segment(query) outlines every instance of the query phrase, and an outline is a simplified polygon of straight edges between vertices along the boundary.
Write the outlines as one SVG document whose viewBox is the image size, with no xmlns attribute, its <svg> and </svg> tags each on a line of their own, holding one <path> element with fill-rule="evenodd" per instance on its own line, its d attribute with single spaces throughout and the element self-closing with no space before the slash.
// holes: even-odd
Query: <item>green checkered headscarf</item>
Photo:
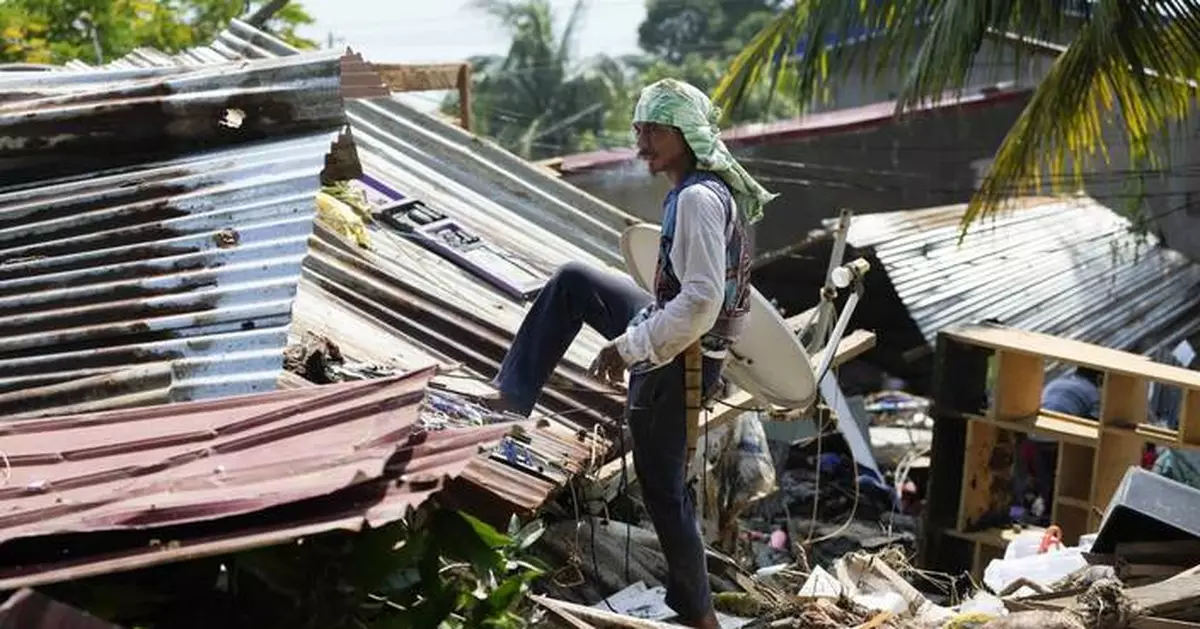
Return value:
<svg viewBox="0 0 1200 629">
<path fill-rule="evenodd" d="M 678 128 L 697 158 L 698 168 L 716 173 L 730 186 L 735 201 L 750 223 L 756 223 L 763 215 L 763 206 L 778 196 L 764 189 L 736 160 L 720 138 L 717 124 L 721 112 L 703 92 L 691 85 L 674 79 L 663 79 L 644 88 L 634 110 L 634 123 L 655 123 Z"/>
</svg>

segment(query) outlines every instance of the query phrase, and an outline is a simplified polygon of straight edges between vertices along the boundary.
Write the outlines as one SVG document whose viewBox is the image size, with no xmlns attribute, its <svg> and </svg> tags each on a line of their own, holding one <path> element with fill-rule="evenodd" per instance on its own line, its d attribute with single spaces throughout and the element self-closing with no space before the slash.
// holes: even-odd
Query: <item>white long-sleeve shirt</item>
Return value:
<svg viewBox="0 0 1200 629">
<path fill-rule="evenodd" d="M 670 255 L 672 266 L 681 283 L 680 293 L 644 320 L 633 325 L 613 342 L 627 365 L 648 361 L 655 367 L 669 362 L 713 327 L 722 309 L 725 288 L 727 227 L 725 209 L 721 198 L 704 185 L 691 185 L 680 191 L 677 200 L 674 237 Z M 736 204 L 732 209 L 736 217 Z"/>
</svg>

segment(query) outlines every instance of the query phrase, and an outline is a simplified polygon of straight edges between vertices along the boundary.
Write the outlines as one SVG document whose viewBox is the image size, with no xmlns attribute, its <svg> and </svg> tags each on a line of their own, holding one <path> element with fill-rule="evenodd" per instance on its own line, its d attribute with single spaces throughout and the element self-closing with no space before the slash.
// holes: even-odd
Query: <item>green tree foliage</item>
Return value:
<svg viewBox="0 0 1200 629">
<path fill-rule="evenodd" d="M 478 0 L 475 5 L 493 17 L 511 35 L 511 45 L 506 55 L 473 58 L 473 116 L 476 131 L 491 137 L 510 150 L 524 157 L 537 158 L 594 148 L 612 126 L 608 119 L 613 113 L 619 115 L 630 107 L 631 77 L 625 65 L 619 60 L 602 56 L 580 62 L 573 57 L 575 35 L 585 16 L 585 2 L 580 0 L 575 4 L 562 29 L 555 29 L 555 14 L 547 0 Z M 457 98 L 450 97 L 443 109 L 449 113 L 457 112 Z"/>
<path fill-rule="evenodd" d="M 1194 81 L 1200 64 L 1200 8 L 1198 0 L 1090 0 L 1007 0 L 986 2 L 974 0 L 909 0 L 849 2 L 842 0 L 797 0 L 761 31 L 729 67 L 714 97 L 728 111 L 751 97 L 762 84 L 783 85 L 799 102 L 811 102 L 830 83 L 847 77 L 841 69 L 859 67 L 878 78 L 886 63 L 908 68 L 897 112 L 964 87 L 975 67 L 999 62 L 978 54 L 986 38 L 1012 33 L 1066 45 L 1003 142 L 964 218 L 963 230 L 980 217 L 999 211 L 1012 196 L 1036 192 L 1047 180 L 1060 190 L 1082 186 L 1085 163 L 1108 158 L 1102 133 L 1119 113 L 1135 165 L 1155 167 L 1167 149 L 1162 141 L 1171 132 L 1186 132 L 1178 124 L 1192 113 L 1197 93 Z M 808 46 L 799 58 L 792 54 L 801 42 L 847 41 L 865 31 L 875 34 L 857 45 Z"/>
<path fill-rule="evenodd" d="M 547 0 L 478 0 L 476 6 L 493 16 L 510 34 L 512 43 L 506 55 L 472 59 L 475 74 L 473 108 L 475 131 L 530 159 L 631 144 L 632 110 L 642 87 L 663 77 L 681 78 L 708 92 L 716 87 L 729 60 L 764 25 L 774 19 L 780 0 L 648 0 L 648 17 L 639 29 L 639 41 L 647 54 L 615 58 L 603 55 L 580 61 L 573 56 L 574 36 L 586 17 L 586 1 L 578 0 L 561 29 L 555 29 L 555 16 Z M 772 99 L 770 86 L 759 86 L 733 116 L 732 122 L 768 120 L 797 114 L 799 108 L 785 99 Z M 457 114 L 457 98 L 451 95 L 443 108 L 446 113 Z"/>
<path fill-rule="evenodd" d="M 763 27 L 772 22 L 782 8 L 784 0 L 647 0 L 647 16 L 639 27 L 639 45 L 648 55 L 633 63 L 637 70 L 640 86 L 668 77 L 684 80 L 709 93 L 716 88 L 729 63 L 753 38 Z M 771 85 L 765 83 L 756 86 L 725 119 L 727 123 L 759 122 L 798 115 L 800 108 L 794 99 L 774 99 Z"/>
<path fill-rule="evenodd" d="M 759 30 L 771 21 L 782 7 L 782 0 L 647 0 L 647 17 L 638 28 L 639 46 L 648 53 L 671 64 L 683 64 L 690 55 L 698 55 L 704 59 L 719 59 L 730 58 L 741 50 Z"/>
<path fill-rule="evenodd" d="M 467 514 L 450 510 L 423 508 L 409 520 L 357 532 L 332 532 L 302 540 L 229 555 L 182 562 L 130 573 L 119 573 L 53 585 L 45 593 L 113 623 L 146 629 L 205 629 L 216 626 L 232 629 L 521 629 L 529 624 L 518 610 L 532 582 L 544 572 L 525 558 L 545 528 L 538 519 L 523 527 L 513 518 L 506 534 Z"/>
<path fill-rule="evenodd" d="M 111 61 L 141 46 L 151 47 L 171 53 L 210 42 L 232 19 L 253 10 L 261 3 L 248 3 L 243 0 L 3 0 L 0 4 L 0 62 L 61 63 L 74 59 L 95 63 Z M 264 25 L 266 29 L 292 44 L 302 48 L 315 47 L 315 43 L 297 35 L 296 29 L 314 21 L 299 3 L 290 2 Z"/>
</svg>

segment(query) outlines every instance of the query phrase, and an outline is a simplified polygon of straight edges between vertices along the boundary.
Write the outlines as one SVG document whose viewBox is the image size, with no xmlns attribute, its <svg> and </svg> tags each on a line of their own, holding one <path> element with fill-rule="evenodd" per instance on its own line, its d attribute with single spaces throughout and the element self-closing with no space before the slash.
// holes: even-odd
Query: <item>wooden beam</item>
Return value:
<svg viewBox="0 0 1200 629">
<path fill-rule="evenodd" d="M 1000 326 L 982 325 L 970 325 L 942 332 L 945 336 L 964 344 L 995 349 L 1037 354 L 1047 361 L 1056 361 L 1088 367 L 1111 374 L 1118 374 L 1140 379 L 1147 379 L 1184 388 L 1200 388 L 1200 372 L 1176 366 L 1153 362 L 1144 356 L 1090 344 L 1080 341 Z"/>
<path fill-rule="evenodd" d="M 550 614 L 573 629 L 596 629 L 593 625 L 583 621 L 560 606 L 554 605 L 548 605 L 542 604 L 543 608 L 547 610 Z"/>
<path fill-rule="evenodd" d="M 435 91 L 458 89 L 461 71 L 464 63 L 447 63 L 445 64 L 374 64 L 375 69 L 394 92 Z"/>
<path fill-rule="evenodd" d="M 577 617 L 596 626 L 614 629 L 679 629 L 677 625 L 631 617 L 599 609 L 559 600 L 540 595 L 530 595 L 532 601 L 549 609 L 556 609 Z"/>
<path fill-rule="evenodd" d="M 459 92 L 460 114 L 460 123 L 463 129 L 470 131 L 472 130 L 472 112 L 473 108 L 472 85 L 472 68 L 470 64 L 465 63 L 460 66 L 457 82 L 457 88 Z"/>
<path fill-rule="evenodd" d="M 469 63 L 445 63 L 443 64 L 375 64 L 374 68 L 393 92 L 407 92 L 457 90 L 459 94 L 460 125 L 469 132 L 472 127 L 472 71 Z"/>
</svg>

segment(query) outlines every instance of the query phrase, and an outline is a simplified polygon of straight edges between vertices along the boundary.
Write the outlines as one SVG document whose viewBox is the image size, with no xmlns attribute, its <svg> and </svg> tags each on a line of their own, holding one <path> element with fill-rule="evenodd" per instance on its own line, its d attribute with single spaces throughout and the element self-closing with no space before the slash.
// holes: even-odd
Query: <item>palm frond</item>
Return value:
<svg viewBox="0 0 1200 629">
<path fill-rule="evenodd" d="M 861 0 L 854 2 L 831 0 L 798 0 L 764 28 L 734 60 L 718 85 L 713 98 L 729 115 L 748 97 L 753 85 L 764 81 L 779 88 L 780 95 L 794 97 L 800 106 L 807 106 L 823 95 L 833 83 L 857 70 L 866 78 L 876 77 L 886 69 L 902 61 L 905 51 L 913 48 L 915 17 L 928 12 L 930 4 L 940 4 L 939 0 Z"/>
<path fill-rule="evenodd" d="M 1003 65 L 1019 73 L 1022 46 L 1003 45 L 984 48 L 989 39 L 1019 38 L 1071 42 L 1051 67 L 1000 148 L 964 218 L 964 228 L 979 217 L 998 210 L 1013 195 L 1040 192 L 1045 181 L 1054 182 L 1056 190 L 1082 183 L 1084 165 L 1092 159 L 1108 159 L 1103 135 L 1117 119 L 1135 166 L 1155 164 L 1155 143 L 1172 124 L 1182 122 L 1196 105 L 1197 86 L 1187 81 L 1200 76 L 1200 0 L 821 0 L 796 0 L 752 40 L 727 69 L 712 96 L 727 117 L 750 96 L 753 86 L 766 84 L 808 106 L 836 81 L 850 78 L 856 70 L 874 79 L 906 67 L 896 113 L 934 101 L 966 86 L 981 66 Z M 1005 58 L 987 58 L 981 53 L 986 49 Z"/>
<path fill-rule="evenodd" d="M 963 219 L 963 233 L 972 221 L 1001 209 L 1006 200 L 1017 195 L 1038 192 L 1047 178 L 1056 190 L 1082 184 L 1085 166 L 1098 158 L 1108 162 L 1108 149 L 1104 136 L 1106 126 L 1118 121 L 1129 149 L 1132 170 L 1156 165 L 1167 152 L 1159 143 L 1174 124 L 1183 122 L 1194 110 L 1198 88 L 1192 79 L 1200 70 L 1200 3 L 1195 0 L 1172 0 L 1165 2 L 1131 2 L 1127 0 L 1101 0 L 1068 49 L 1058 58 L 1005 139 Z"/>
<path fill-rule="evenodd" d="M 799 2 L 784 11 L 762 30 L 733 61 L 713 92 L 712 98 L 715 104 L 722 108 L 722 124 L 727 123 L 735 110 L 746 98 L 751 88 L 757 83 L 765 79 L 777 82 L 785 71 L 784 64 L 776 61 L 780 55 L 794 49 L 798 33 L 805 23 L 805 6 Z"/>
<path fill-rule="evenodd" d="M 586 14 L 587 4 L 586 0 L 577 0 L 574 5 L 569 15 L 566 23 L 561 34 L 558 49 L 556 55 L 557 62 L 566 66 L 567 61 L 573 57 L 572 52 L 576 37 L 576 33 Z"/>
<path fill-rule="evenodd" d="M 1010 51 L 1020 55 L 1024 47 L 996 47 L 992 58 L 981 58 L 979 54 L 987 40 L 1002 32 L 1022 33 L 1032 37 L 1054 41 L 1070 38 L 1070 9 L 1079 5 L 1079 0 L 1010 0 L 1006 2 L 980 2 L 976 0 L 945 0 L 938 2 L 905 4 L 911 11 L 901 23 L 919 25 L 928 29 L 916 51 L 908 43 L 886 50 L 886 56 L 907 65 L 911 59 L 911 69 L 906 77 L 898 105 L 900 111 L 931 100 L 935 101 L 966 84 L 972 71 L 979 65 L 1002 65 L 1006 61 L 1015 67 L 1020 67 L 1020 58 L 1005 60 L 1002 56 Z M 896 39 L 896 34 L 883 38 L 890 43 Z M 911 33 L 919 28 L 904 29 Z"/>
</svg>

